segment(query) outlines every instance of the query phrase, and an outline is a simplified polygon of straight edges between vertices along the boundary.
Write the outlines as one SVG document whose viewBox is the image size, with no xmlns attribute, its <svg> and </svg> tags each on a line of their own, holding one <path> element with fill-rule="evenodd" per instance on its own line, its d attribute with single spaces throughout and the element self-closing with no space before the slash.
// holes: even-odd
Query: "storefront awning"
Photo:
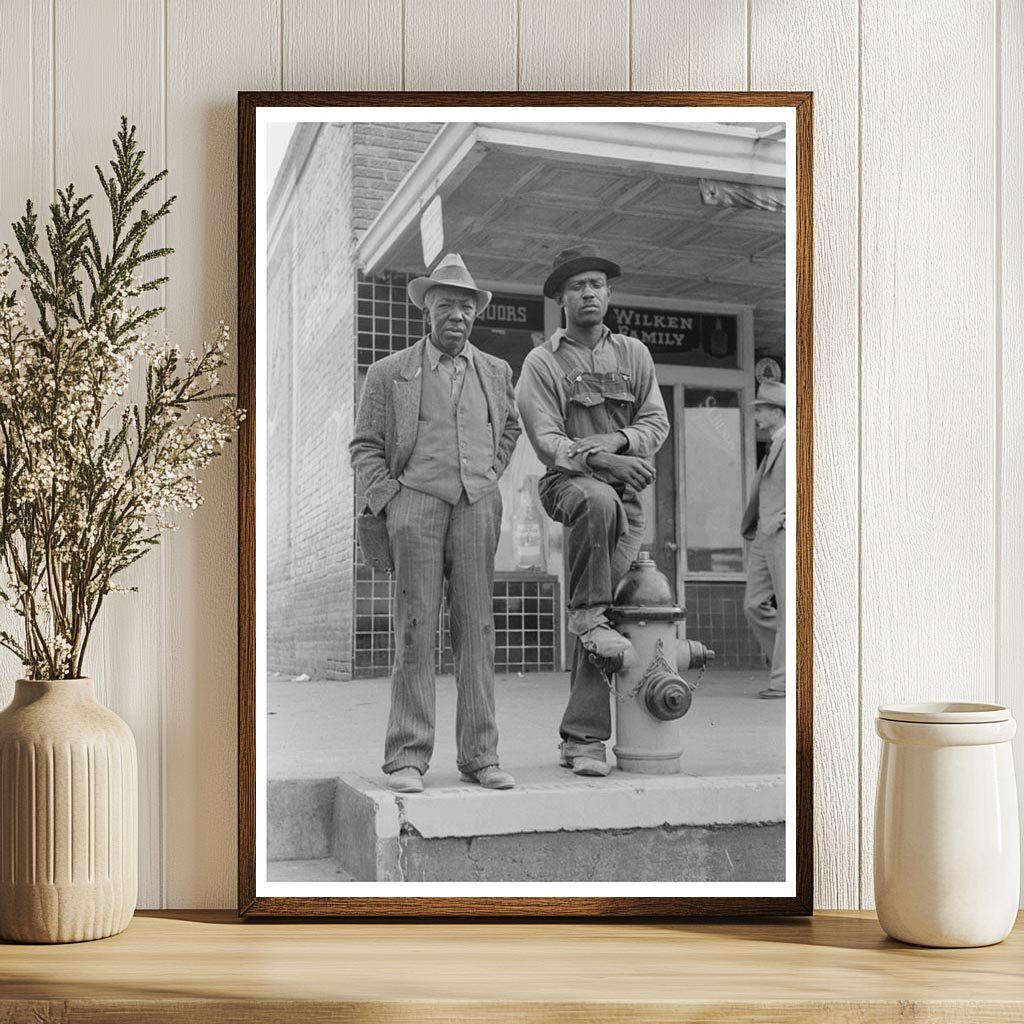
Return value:
<svg viewBox="0 0 1024 1024">
<path fill-rule="evenodd" d="M 358 242 L 359 267 L 370 276 L 384 271 L 423 272 L 424 266 L 419 227 L 422 210 L 438 195 L 443 205 L 444 251 L 460 251 L 478 281 L 537 292 L 557 251 L 584 242 L 597 243 L 624 268 L 615 292 L 634 296 L 749 305 L 757 310 L 761 346 L 783 332 L 785 260 L 784 213 L 779 210 L 715 204 L 702 201 L 701 182 L 708 179 L 779 190 L 785 186 L 785 147 L 781 126 L 720 124 L 498 123 L 446 123 Z"/>
</svg>

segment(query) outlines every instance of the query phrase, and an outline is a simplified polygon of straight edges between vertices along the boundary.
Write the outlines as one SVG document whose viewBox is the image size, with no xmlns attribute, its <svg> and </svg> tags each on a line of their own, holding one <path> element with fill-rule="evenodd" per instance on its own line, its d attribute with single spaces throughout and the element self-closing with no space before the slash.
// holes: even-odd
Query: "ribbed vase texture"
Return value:
<svg viewBox="0 0 1024 1024">
<path fill-rule="evenodd" d="M 133 734 L 120 718 L 96 701 L 91 679 L 43 681 L 17 680 L 13 702 L 0 713 L 0 939 L 39 943 L 75 942 L 100 938 L 122 931 L 129 924 L 137 901 L 137 758 Z"/>
</svg>

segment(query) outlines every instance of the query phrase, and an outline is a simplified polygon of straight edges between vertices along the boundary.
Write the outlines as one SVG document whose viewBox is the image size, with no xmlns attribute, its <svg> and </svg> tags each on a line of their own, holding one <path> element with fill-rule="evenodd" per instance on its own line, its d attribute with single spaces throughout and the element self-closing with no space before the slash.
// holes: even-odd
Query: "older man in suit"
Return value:
<svg viewBox="0 0 1024 1024">
<path fill-rule="evenodd" d="M 515 780 L 499 766 L 494 701 L 494 632 L 492 602 L 494 559 L 501 529 L 502 505 L 497 482 L 508 464 L 520 432 L 509 364 L 474 347 L 469 340 L 473 321 L 491 300 L 491 293 L 477 287 L 459 255 L 449 253 L 428 277 L 418 277 L 408 284 L 410 301 L 427 312 L 431 332 L 410 348 L 380 360 L 369 368 L 362 392 L 350 454 L 360 487 L 373 514 L 385 516 L 396 578 L 394 610 L 395 653 L 384 767 L 390 789 L 405 793 L 421 792 L 434 747 L 436 634 L 443 582 L 447 580 L 457 694 L 457 764 L 463 779 L 493 789 L 512 789 Z"/>
<path fill-rule="evenodd" d="M 762 699 L 784 699 L 786 688 L 786 469 L 785 446 L 786 392 L 782 382 L 766 381 L 761 385 L 754 403 L 755 420 L 759 428 L 767 430 L 771 439 L 769 448 L 758 469 L 741 523 L 741 534 L 750 542 L 749 547 L 744 611 L 767 659 L 771 664 L 769 686 L 757 694 Z"/>
</svg>

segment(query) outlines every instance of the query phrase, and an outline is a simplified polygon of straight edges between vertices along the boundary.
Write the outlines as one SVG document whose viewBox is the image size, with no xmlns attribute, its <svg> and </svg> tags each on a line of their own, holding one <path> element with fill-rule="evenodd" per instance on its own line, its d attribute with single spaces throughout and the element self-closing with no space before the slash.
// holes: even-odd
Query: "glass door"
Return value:
<svg viewBox="0 0 1024 1024">
<path fill-rule="evenodd" d="M 739 389 L 703 388 L 686 386 L 683 397 L 684 417 L 682 433 L 684 498 L 681 511 L 685 541 L 685 575 L 687 579 L 697 577 L 712 578 L 743 575 L 743 544 L 740 529 L 743 506 L 743 422 Z"/>
<path fill-rule="evenodd" d="M 670 423 L 670 434 L 655 458 L 656 484 L 640 493 L 645 515 L 645 527 L 641 548 L 649 553 L 680 594 L 687 580 L 723 581 L 744 579 L 743 544 L 740 529 L 744 495 L 744 423 L 741 388 L 697 387 L 680 383 L 660 386 Z"/>
<path fill-rule="evenodd" d="M 645 517 L 645 526 L 641 549 L 649 552 L 660 570 L 669 580 L 675 593 L 679 576 L 679 551 L 677 505 L 678 486 L 677 475 L 677 446 L 674 386 L 668 385 L 660 388 L 668 415 L 670 427 L 667 439 L 655 457 L 656 480 L 653 486 L 646 489 L 640 495 Z"/>
</svg>

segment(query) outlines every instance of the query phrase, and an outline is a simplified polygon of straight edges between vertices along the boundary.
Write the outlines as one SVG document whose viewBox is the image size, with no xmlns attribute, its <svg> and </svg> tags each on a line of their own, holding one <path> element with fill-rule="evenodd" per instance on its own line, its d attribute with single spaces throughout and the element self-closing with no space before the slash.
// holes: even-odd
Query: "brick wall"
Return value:
<svg viewBox="0 0 1024 1024">
<path fill-rule="evenodd" d="M 287 428 L 274 423 L 268 442 L 268 514 L 277 521 L 268 523 L 268 668 L 288 674 L 306 673 L 319 679 L 349 679 L 352 673 L 353 489 L 347 449 L 353 430 L 355 294 L 351 126 L 330 126 L 322 128 L 289 200 L 287 218 L 268 263 L 270 309 L 268 319 L 268 412 L 287 413 Z M 291 319 L 276 314 L 290 293 Z"/>
<path fill-rule="evenodd" d="M 367 228 L 401 181 L 419 158 L 441 128 L 441 123 L 361 123 L 352 126 L 353 136 L 353 182 L 352 195 L 353 227 L 357 232 Z"/>
<path fill-rule="evenodd" d="M 288 617 L 293 579 L 293 469 L 291 455 L 293 440 L 293 391 L 292 370 L 294 355 L 294 264 L 293 223 L 291 219 L 283 224 L 268 254 L 267 278 L 268 298 L 267 325 L 267 425 L 268 471 L 265 483 L 267 535 L 268 660 L 271 669 L 292 672 L 297 663 L 294 636 Z"/>
<path fill-rule="evenodd" d="M 268 256 L 268 463 L 266 484 L 268 527 L 268 666 L 271 671 L 322 679 L 352 678 L 354 593 L 353 536 L 353 481 L 347 450 L 353 428 L 355 392 L 356 306 L 355 239 L 367 227 L 439 130 L 440 124 L 331 124 L 320 129 L 294 190 L 282 199 L 287 209 Z"/>
</svg>

